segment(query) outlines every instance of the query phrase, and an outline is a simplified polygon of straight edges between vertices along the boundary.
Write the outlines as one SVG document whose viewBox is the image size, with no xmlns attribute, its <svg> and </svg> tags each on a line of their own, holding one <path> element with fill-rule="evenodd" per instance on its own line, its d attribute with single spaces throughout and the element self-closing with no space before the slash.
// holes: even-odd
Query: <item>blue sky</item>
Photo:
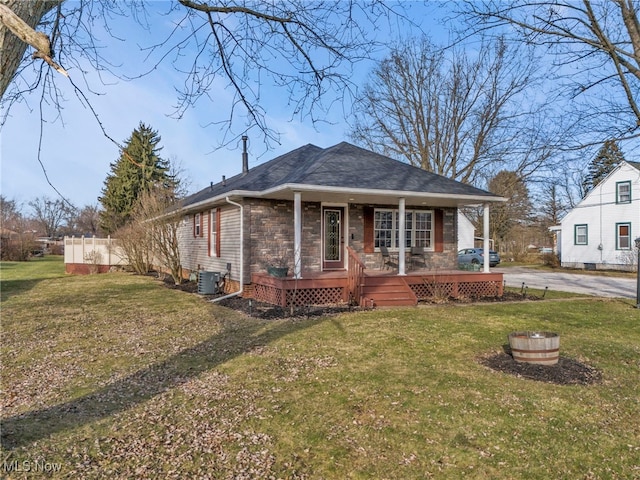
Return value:
<svg viewBox="0 0 640 480">
<path fill-rule="evenodd" d="M 141 121 L 150 126 L 161 135 L 162 157 L 176 160 L 182 170 L 190 193 L 240 172 L 241 166 L 241 141 L 219 148 L 230 135 L 226 128 L 209 124 L 228 117 L 231 96 L 226 79 L 220 79 L 212 90 L 213 101 L 203 98 L 178 121 L 170 116 L 177 101 L 175 87 L 185 78 L 167 62 L 147 76 L 129 81 L 120 80 L 103 71 L 101 78 L 89 67 L 87 76 L 91 89 L 100 95 L 91 95 L 78 71 L 70 70 L 73 79 L 87 95 L 107 134 L 122 145 Z M 50 106 L 45 107 L 40 159 L 52 185 L 77 207 L 96 204 L 110 167 L 119 157 L 118 147 L 105 137 L 91 110 L 77 97 L 68 81 L 54 72 L 59 89 L 66 100 L 60 119 L 57 111 Z M 41 127 L 39 105 L 40 93 L 36 92 L 12 108 L 8 119 L 0 131 L 0 191 L 5 198 L 16 200 L 24 206 L 30 201 L 45 196 L 56 199 L 57 194 L 48 183 L 38 159 L 38 144 Z M 344 117 L 349 105 L 334 104 L 324 115 L 325 122 L 313 124 L 309 117 L 294 116 L 286 103 L 287 93 L 264 82 L 260 85 L 262 105 L 266 111 L 269 128 L 280 132 L 280 142 L 268 149 L 260 133 L 255 129 L 249 132 L 249 167 L 255 166 L 310 142 L 324 148 L 348 139 L 349 126 Z M 150 27 L 145 30 L 129 18 L 116 18 L 111 24 L 115 36 L 124 40 L 117 41 L 98 27 L 91 33 L 100 39 L 106 56 L 120 66 L 116 69 L 123 74 L 134 76 L 150 68 L 140 47 L 152 45 L 165 38 L 171 26 L 168 17 L 154 16 L 149 19 Z M 438 2 L 427 3 L 403 1 L 409 17 L 438 43 L 445 43 L 451 38 L 439 21 L 447 16 L 446 4 Z M 419 32 L 399 31 L 398 26 L 376 32 L 378 39 L 391 41 L 399 36 L 408 37 Z M 361 63 L 355 70 L 353 81 L 362 87 L 374 63 Z M 170 4 L 164 1 L 152 2 L 153 9 L 166 10 Z M 625 145 L 624 152 L 635 154 L 639 149 L 636 141 L 631 149 Z M 243 125 L 236 125 L 233 133 L 240 136 Z M 387 52 L 381 49 L 380 58 Z"/>
<path fill-rule="evenodd" d="M 223 127 L 205 126 L 213 120 L 227 117 L 231 92 L 225 90 L 226 80 L 220 78 L 213 103 L 203 99 L 179 120 L 170 117 L 176 102 L 175 84 L 180 84 L 181 77 L 172 68 L 169 62 L 144 78 L 126 81 L 102 73 L 102 82 L 94 72 L 87 75 L 92 87 L 102 95 L 89 95 L 77 71 L 70 70 L 73 80 L 86 92 L 108 135 L 122 145 L 141 121 L 157 130 L 162 139 L 162 157 L 176 159 L 188 182 L 190 193 L 220 180 L 223 175 L 230 177 L 241 170 L 241 142 L 222 148 L 217 148 L 228 134 Z M 55 80 L 66 99 L 61 118 L 56 118 L 57 112 L 51 107 L 45 108 L 40 159 L 52 185 L 77 207 L 96 204 L 111 163 L 119 159 L 118 147 L 104 136 L 94 115 L 75 94 L 68 81 L 60 76 Z M 25 205 L 37 197 L 57 198 L 57 194 L 48 183 L 38 159 L 38 140 L 40 133 L 39 94 L 26 97 L 26 101 L 13 106 L 8 119 L 0 132 L 1 171 L 0 182 L 2 195 Z M 341 106 L 335 104 L 326 115 L 326 122 L 312 124 L 309 119 L 294 117 L 282 100 L 287 94 L 266 84 L 261 86 L 263 103 L 270 128 L 280 132 L 280 144 L 269 151 L 257 129 L 249 134 L 249 167 L 254 166 L 305 144 L 312 143 L 322 147 L 327 147 L 348 139 L 348 129 Z M 114 24 L 116 36 L 124 37 L 127 41 L 116 41 L 100 29 L 94 32 L 102 41 L 110 57 L 122 63 L 120 70 L 132 74 L 145 70 L 144 57 L 138 45 L 151 45 L 164 35 L 169 24 L 157 25 L 158 18 L 151 18 L 152 29 L 145 30 L 123 17 Z M 417 18 L 423 18 L 433 32 L 442 31 L 437 25 L 438 7 L 425 8 L 416 3 L 410 5 Z M 357 68 L 363 83 L 373 63 Z M 166 8 L 166 2 L 156 2 L 155 6 Z"/>
</svg>

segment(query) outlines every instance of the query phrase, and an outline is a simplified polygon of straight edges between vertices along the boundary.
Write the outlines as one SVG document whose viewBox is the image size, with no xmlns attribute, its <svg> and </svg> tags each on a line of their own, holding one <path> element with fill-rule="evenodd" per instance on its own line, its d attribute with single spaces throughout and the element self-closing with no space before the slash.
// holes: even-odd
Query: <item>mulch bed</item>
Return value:
<svg viewBox="0 0 640 480">
<path fill-rule="evenodd" d="M 314 306 L 296 307 L 293 311 L 289 308 L 285 308 L 265 303 L 238 297 L 231 297 L 218 302 L 219 305 L 239 311 L 255 318 L 266 319 L 293 318 L 291 317 L 302 318 L 328 316 L 358 310 L 358 308 L 344 305 L 328 306 Z"/>
<path fill-rule="evenodd" d="M 579 361 L 561 356 L 556 365 L 540 365 L 520 362 L 516 362 L 507 351 L 496 354 L 480 358 L 479 363 L 493 370 L 513 375 L 517 377 L 561 385 L 587 385 L 600 383 L 602 379 L 601 372 L 594 368 Z M 508 351 L 508 346 L 504 348 Z"/>
</svg>

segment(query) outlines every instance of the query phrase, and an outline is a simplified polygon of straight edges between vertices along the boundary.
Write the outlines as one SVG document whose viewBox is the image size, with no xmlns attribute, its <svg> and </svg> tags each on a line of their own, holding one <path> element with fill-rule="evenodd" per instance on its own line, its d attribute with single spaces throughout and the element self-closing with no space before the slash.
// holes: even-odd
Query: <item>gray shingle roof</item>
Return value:
<svg viewBox="0 0 640 480">
<path fill-rule="evenodd" d="M 640 162 L 631 161 L 627 161 L 628 164 L 639 170 L 640 170 Z"/>
<path fill-rule="evenodd" d="M 325 149 L 309 144 L 252 168 L 244 175 L 240 174 L 206 188 L 186 198 L 182 204 L 186 207 L 235 191 L 255 192 L 259 193 L 289 184 L 337 188 L 413 192 L 496 198 L 494 194 L 421 169 L 353 145 L 347 142 L 343 142 Z"/>
</svg>

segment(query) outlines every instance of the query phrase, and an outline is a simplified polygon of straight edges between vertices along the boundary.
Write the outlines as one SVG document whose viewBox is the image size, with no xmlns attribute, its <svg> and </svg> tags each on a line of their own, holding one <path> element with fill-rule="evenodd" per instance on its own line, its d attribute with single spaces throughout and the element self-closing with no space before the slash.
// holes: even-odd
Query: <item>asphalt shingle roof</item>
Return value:
<svg viewBox="0 0 640 480">
<path fill-rule="evenodd" d="M 239 174 L 198 192 L 186 198 L 183 203 L 183 208 L 234 191 L 262 192 L 287 184 L 358 189 L 430 193 L 467 196 L 496 197 L 494 194 L 418 168 L 345 142 L 325 149 L 309 144 L 254 167 L 245 174 Z"/>
<path fill-rule="evenodd" d="M 640 170 L 640 162 L 631 161 L 627 161 L 628 164 L 639 170 Z"/>
</svg>

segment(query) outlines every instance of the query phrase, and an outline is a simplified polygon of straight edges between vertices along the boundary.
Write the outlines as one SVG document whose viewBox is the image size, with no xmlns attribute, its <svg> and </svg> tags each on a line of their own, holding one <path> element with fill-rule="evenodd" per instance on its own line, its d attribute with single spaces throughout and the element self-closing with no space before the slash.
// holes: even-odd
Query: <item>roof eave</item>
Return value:
<svg viewBox="0 0 640 480">
<path fill-rule="evenodd" d="M 498 203 L 507 202 L 506 198 L 494 195 L 472 195 L 439 193 L 393 190 L 366 189 L 287 183 L 261 191 L 243 190 L 233 190 L 219 194 L 198 202 L 181 207 L 177 211 L 185 214 L 199 211 L 208 207 L 226 202 L 226 198 L 241 198 L 246 197 L 280 199 L 291 199 L 293 192 L 341 195 L 349 199 L 353 203 L 358 203 L 358 197 L 364 198 L 397 199 L 405 197 L 419 198 L 426 200 L 439 200 L 458 205 L 475 205 L 487 203 Z M 371 203 L 367 201 L 363 203 Z"/>
<path fill-rule="evenodd" d="M 327 193 L 346 195 L 350 196 L 357 200 L 357 196 L 364 196 L 369 197 L 374 196 L 391 198 L 416 197 L 427 199 L 435 199 L 454 200 L 459 204 L 465 204 L 500 203 L 508 201 L 506 198 L 495 195 L 470 195 L 426 192 L 397 190 L 363 189 L 357 188 L 313 185 L 288 183 L 260 192 L 260 196 L 265 197 L 273 197 L 279 193 L 286 191 L 292 192 L 297 191 L 302 192 Z"/>
</svg>

